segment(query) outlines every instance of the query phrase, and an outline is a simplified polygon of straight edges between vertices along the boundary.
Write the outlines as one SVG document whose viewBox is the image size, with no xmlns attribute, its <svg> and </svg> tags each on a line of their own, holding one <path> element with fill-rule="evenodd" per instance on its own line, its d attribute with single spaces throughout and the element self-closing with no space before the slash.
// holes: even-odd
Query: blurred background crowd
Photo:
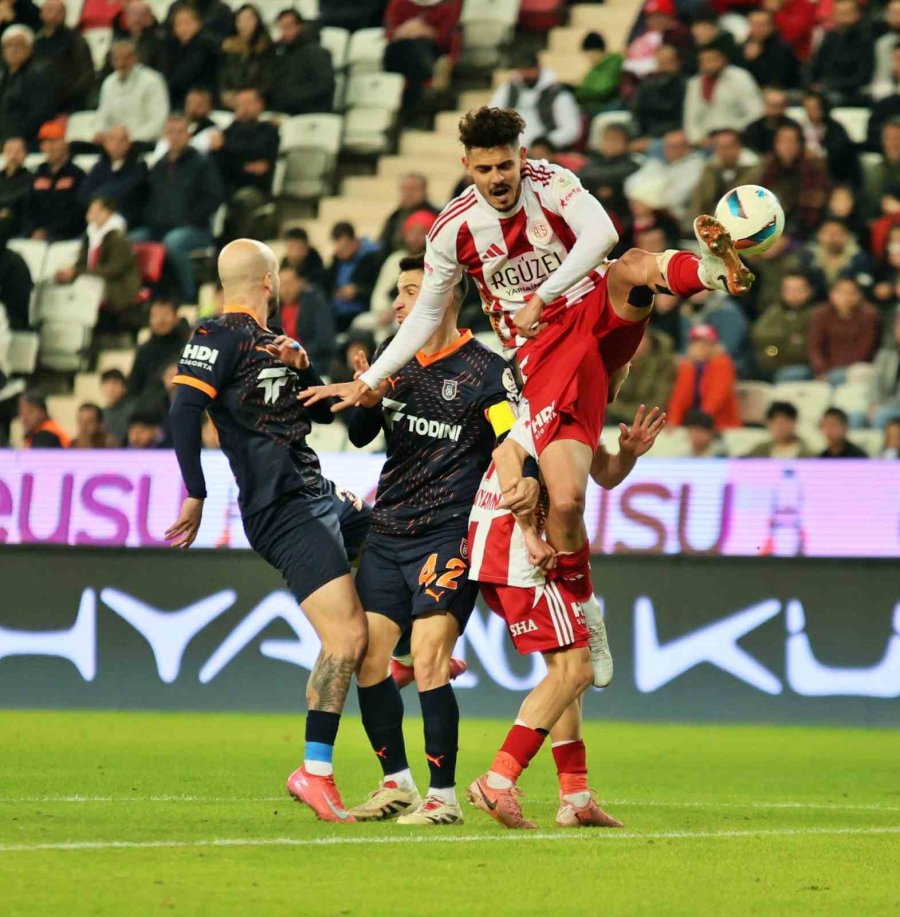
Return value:
<svg viewBox="0 0 900 917">
<path fill-rule="evenodd" d="M 355 349 L 371 351 L 395 328 L 392 306 L 399 259 L 421 250 L 439 208 L 465 186 L 454 130 L 460 112 L 478 103 L 516 107 L 524 117 L 529 155 L 571 168 L 606 207 L 620 231 L 618 254 L 633 245 L 649 251 L 694 247 L 691 223 L 734 185 L 757 182 L 775 191 L 785 208 L 786 232 L 774 248 L 747 261 L 758 278 L 748 298 L 710 291 L 685 301 L 662 294 L 610 422 L 629 420 L 641 402 L 667 408 L 670 427 L 658 453 L 696 456 L 855 457 L 900 455 L 900 3 L 848 0 L 611 0 L 603 5 L 546 0 L 340 0 L 230 5 L 222 0 L 44 0 L 0 0 L 0 138 L 4 142 L 0 180 L 0 437 L 18 446 L 167 447 L 166 411 L 175 364 L 194 321 L 222 308 L 211 267 L 220 245 L 243 234 L 269 240 L 283 260 L 281 328 L 303 342 L 324 375 L 349 379 Z M 474 297 L 463 308 L 463 322 L 489 344 L 493 335 Z M 319 448 L 344 448 L 347 434 L 339 427 L 320 434 Z"/>
</svg>

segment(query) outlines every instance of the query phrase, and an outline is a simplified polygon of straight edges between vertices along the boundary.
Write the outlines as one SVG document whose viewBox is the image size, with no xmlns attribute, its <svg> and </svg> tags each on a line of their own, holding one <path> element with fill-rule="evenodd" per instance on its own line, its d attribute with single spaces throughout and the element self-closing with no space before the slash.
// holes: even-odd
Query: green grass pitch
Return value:
<svg viewBox="0 0 900 917">
<path fill-rule="evenodd" d="M 55 712 L 0 712 L 0 911 L 3 915 L 262 914 L 392 915 L 403 914 L 896 914 L 900 908 L 900 731 L 650 725 L 592 722 L 586 728 L 592 782 L 625 831 L 564 831 L 555 827 L 555 777 L 549 752 L 543 751 L 524 776 L 525 812 L 540 823 L 537 832 L 507 832 L 469 805 L 464 827 L 418 830 L 389 824 L 323 825 L 283 794 L 284 780 L 301 755 L 302 718 L 280 716 Z M 339 737 L 336 765 L 345 799 L 352 805 L 376 785 L 377 768 L 356 717 L 347 717 Z M 508 726 L 498 721 L 464 721 L 459 779 L 466 782 L 485 769 Z M 426 779 L 418 721 L 410 718 L 406 734 L 420 788 Z"/>
</svg>

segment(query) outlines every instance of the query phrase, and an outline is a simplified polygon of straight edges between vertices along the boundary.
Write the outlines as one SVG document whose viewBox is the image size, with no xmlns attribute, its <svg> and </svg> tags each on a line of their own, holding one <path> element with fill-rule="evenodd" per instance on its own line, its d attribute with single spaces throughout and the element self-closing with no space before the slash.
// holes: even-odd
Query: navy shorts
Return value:
<svg viewBox="0 0 900 917">
<path fill-rule="evenodd" d="M 329 482 L 325 493 L 311 494 L 301 491 L 286 495 L 275 503 L 245 518 L 243 524 L 250 545 L 259 555 L 281 573 L 289 589 L 299 603 L 327 583 L 350 572 L 350 564 L 359 556 L 368 534 L 371 508 L 360 499 Z"/>
<path fill-rule="evenodd" d="M 473 610 L 478 592 L 478 584 L 468 580 L 469 563 L 466 526 L 455 527 L 424 536 L 392 536 L 371 532 L 356 578 L 356 586 L 364 609 L 390 618 L 405 632 L 415 618 L 438 612 L 450 613 L 456 618 L 462 634 Z"/>
</svg>

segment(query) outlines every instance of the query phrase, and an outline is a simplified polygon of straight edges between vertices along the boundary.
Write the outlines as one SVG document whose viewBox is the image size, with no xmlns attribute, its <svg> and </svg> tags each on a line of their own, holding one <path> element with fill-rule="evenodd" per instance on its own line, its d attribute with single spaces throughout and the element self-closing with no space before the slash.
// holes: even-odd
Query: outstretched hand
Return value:
<svg viewBox="0 0 900 917">
<path fill-rule="evenodd" d="M 634 420 L 630 427 L 624 423 L 620 424 L 620 435 L 619 439 L 620 451 L 636 459 L 645 454 L 651 449 L 657 437 L 666 424 L 667 415 L 658 407 L 654 407 L 647 413 L 644 405 L 640 405 L 636 412 Z"/>
<path fill-rule="evenodd" d="M 310 362 L 308 355 L 299 343 L 286 335 L 280 335 L 270 344 L 266 345 L 266 350 L 269 354 L 297 371 L 303 371 L 309 368 Z"/>
<path fill-rule="evenodd" d="M 201 523 L 204 500 L 198 498 L 188 497 L 183 502 L 179 517 L 175 523 L 165 532 L 164 538 L 170 542 L 170 547 L 184 549 L 190 548 L 196 538 Z"/>
<path fill-rule="evenodd" d="M 381 397 L 381 392 L 372 390 L 361 378 L 355 381 L 344 383 L 334 383 L 327 385 L 309 387 L 300 393 L 297 397 L 307 407 L 330 398 L 339 399 L 331 408 L 332 413 L 336 413 L 355 406 L 371 407 L 377 404 Z"/>
</svg>

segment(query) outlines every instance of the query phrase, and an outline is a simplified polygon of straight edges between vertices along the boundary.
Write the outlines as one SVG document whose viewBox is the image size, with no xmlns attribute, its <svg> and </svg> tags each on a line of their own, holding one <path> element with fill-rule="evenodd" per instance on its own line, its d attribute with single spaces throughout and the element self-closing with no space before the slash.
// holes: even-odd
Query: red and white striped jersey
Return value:
<svg viewBox="0 0 900 917">
<path fill-rule="evenodd" d="M 527 160 L 521 171 L 521 191 L 516 206 L 509 212 L 496 211 L 473 185 L 447 205 L 438 217 L 428 236 L 425 255 L 426 284 L 448 289 L 466 272 L 477 285 L 484 308 L 505 347 L 521 346 L 511 318 L 538 289 L 550 281 L 576 243 L 576 234 L 567 220 L 568 208 L 578 209 L 590 201 L 602 217 L 591 221 L 600 233 L 602 223 L 609 221 L 598 202 L 592 198 L 572 172 L 542 160 Z M 605 269 L 605 264 L 594 261 L 573 274 L 574 282 L 566 289 L 553 290 L 552 300 L 562 297 L 561 304 L 570 306 L 590 292 Z M 611 236 L 605 247 L 614 244 L 616 238 L 610 222 Z M 570 264 L 564 275 L 576 267 Z"/>
<path fill-rule="evenodd" d="M 470 566 L 468 576 L 470 580 L 528 588 L 545 585 L 544 573 L 530 563 L 522 532 L 513 514 L 508 510 L 499 506 L 502 493 L 495 467 L 492 462 L 483 477 L 469 516 L 468 543 Z"/>
</svg>

